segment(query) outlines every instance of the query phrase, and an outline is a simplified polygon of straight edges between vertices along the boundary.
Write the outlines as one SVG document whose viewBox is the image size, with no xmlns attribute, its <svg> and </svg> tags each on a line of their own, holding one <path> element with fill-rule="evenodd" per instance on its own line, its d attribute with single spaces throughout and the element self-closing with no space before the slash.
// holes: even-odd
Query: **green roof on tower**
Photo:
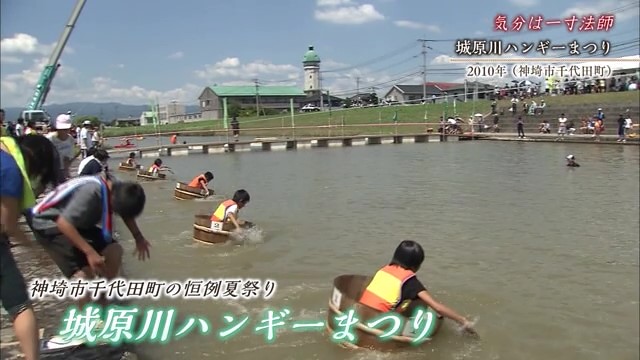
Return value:
<svg viewBox="0 0 640 360">
<path fill-rule="evenodd" d="M 315 51 L 313 46 L 309 46 L 308 50 L 305 54 L 303 58 L 303 63 L 314 62 L 320 62 L 320 58 L 316 52 Z"/>
</svg>

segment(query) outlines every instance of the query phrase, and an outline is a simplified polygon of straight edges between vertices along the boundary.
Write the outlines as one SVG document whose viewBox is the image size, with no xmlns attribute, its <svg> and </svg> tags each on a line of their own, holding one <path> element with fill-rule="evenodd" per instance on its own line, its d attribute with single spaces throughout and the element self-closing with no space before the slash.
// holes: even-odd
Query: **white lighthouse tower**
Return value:
<svg viewBox="0 0 640 360">
<path fill-rule="evenodd" d="M 320 58 L 315 51 L 313 46 L 309 46 L 308 50 L 305 54 L 303 58 L 304 80 L 304 92 L 309 96 L 320 92 Z"/>
</svg>

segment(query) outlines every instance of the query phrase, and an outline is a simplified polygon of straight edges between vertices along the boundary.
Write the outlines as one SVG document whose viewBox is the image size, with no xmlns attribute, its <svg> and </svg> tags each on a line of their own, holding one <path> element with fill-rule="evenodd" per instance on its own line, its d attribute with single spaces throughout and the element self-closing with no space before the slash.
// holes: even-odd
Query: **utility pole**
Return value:
<svg viewBox="0 0 640 360">
<path fill-rule="evenodd" d="M 426 80 L 427 60 L 427 48 L 431 49 L 429 48 L 431 47 L 427 47 L 427 42 L 431 41 L 433 40 L 425 39 L 418 39 L 418 41 L 422 43 L 422 49 L 421 53 L 423 57 L 422 71 L 423 95 L 423 102 L 426 102 Z"/>
<path fill-rule="evenodd" d="M 320 110 L 323 111 L 324 109 L 324 97 L 322 83 L 322 73 L 320 73 L 318 74 L 319 78 L 320 92 Z M 329 100 L 330 102 L 330 99 Z"/>
<path fill-rule="evenodd" d="M 256 77 L 256 79 L 253 79 L 255 86 L 255 92 L 256 110 L 256 114 L 258 118 L 260 116 L 259 101 L 259 81 Z"/>
<path fill-rule="evenodd" d="M 356 95 L 359 96 L 360 94 L 360 77 L 356 77 L 356 87 L 357 85 L 356 90 L 357 88 Z"/>
</svg>

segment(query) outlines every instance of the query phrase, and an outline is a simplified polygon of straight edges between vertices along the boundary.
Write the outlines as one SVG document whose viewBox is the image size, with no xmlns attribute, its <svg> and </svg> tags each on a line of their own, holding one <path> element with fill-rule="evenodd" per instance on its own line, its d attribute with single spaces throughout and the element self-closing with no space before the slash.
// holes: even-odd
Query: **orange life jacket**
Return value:
<svg viewBox="0 0 640 360">
<path fill-rule="evenodd" d="M 170 143 L 172 144 L 176 144 L 177 142 L 177 137 L 176 135 L 172 135 L 170 138 Z"/>
<path fill-rule="evenodd" d="M 237 204 L 236 202 L 230 199 L 221 203 L 211 216 L 210 220 L 213 221 L 217 222 L 221 222 L 225 219 L 225 215 L 228 208 L 232 206 Z"/>
<path fill-rule="evenodd" d="M 205 176 L 202 174 L 197 176 L 187 185 L 190 187 L 198 188 L 202 188 L 206 189 L 208 184 L 208 183 Z M 204 185 L 201 185 L 201 182 L 204 182 Z"/>
<path fill-rule="evenodd" d="M 400 304 L 402 287 L 405 282 L 415 276 L 414 272 L 395 265 L 387 265 L 377 272 L 372 280 L 363 293 L 359 301 L 362 304 L 382 312 L 387 312 L 396 309 Z"/>
</svg>

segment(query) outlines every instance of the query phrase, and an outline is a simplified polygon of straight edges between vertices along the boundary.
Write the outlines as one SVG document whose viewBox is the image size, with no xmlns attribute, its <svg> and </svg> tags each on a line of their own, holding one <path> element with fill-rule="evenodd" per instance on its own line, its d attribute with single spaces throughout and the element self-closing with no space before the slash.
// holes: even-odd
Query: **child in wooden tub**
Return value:
<svg viewBox="0 0 640 360">
<path fill-rule="evenodd" d="M 404 312 L 413 300 L 419 299 L 440 315 L 450 319 L 461 325 L 462 330 L 472 335 L 477 336 L 472 323 L 452 309 L 435 300 L 418 279 L 416 275 L 424 260 L 424 251 L 419 243 L 409 240 L 405 240 L 400 243 L 396 249 L 391 262 L 377 272 L 361 296 L 359 303 L 381 312 L 387 312 L 391 311 Z"/>
</svg>

